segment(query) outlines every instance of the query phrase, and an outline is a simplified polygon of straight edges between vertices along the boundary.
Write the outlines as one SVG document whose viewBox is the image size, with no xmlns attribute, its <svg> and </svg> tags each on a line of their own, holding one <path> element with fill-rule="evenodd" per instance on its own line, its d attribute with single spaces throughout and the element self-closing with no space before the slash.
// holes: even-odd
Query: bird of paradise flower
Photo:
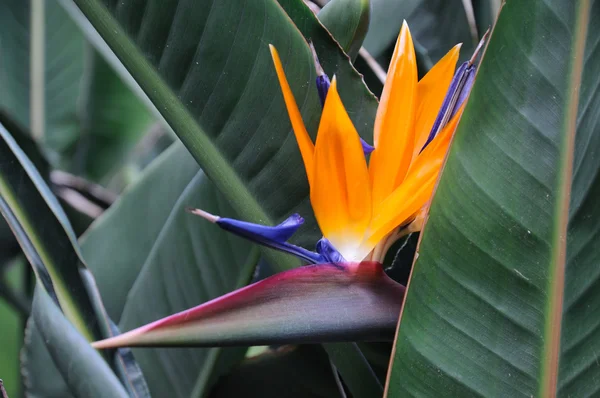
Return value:
<svg viewBox="0 0 600 398">
<path fill-rule="evenodd" d="M 393 334 L 405 288 L 387 277 L 380 266 L 389 247 L 402 236 L 422 229 L 427 208 L 476 72 L 474 61 L 485 39 L 481 41 L 472 58 L 455 69 L 461 45 L 454 46 L 419 82 L 414 47 L 408 25 L 404 22 L 396 44 L 376 115 L 372 147 L 360 138 L 338 94 L 336 76 L 331 81 L 323 71 L 313 50 L 317 72 L 316 84 L 323 108 L 315 144 L 310 138 L 288 82 L 277 49 L 270 44 L 271 54 L 293 130 L 302 156 L 310 188 L 310 200 L 323 236 L 312 251 L 287 242 L 305 220 L 295 213 L 277 226 L 267 226 L 216 216 L 199 209 L 189 210 L 228 231 L 260 244 L 295 255 L 313 265 L 281 273 L 188 310 L 170 316 L 120 335 L 92 344 L 97 348 L 136 346 L 193 345 L 197 346 L 244 345 L 311 341 L 311 332 L 323 341 L 344 339 L 348 340 L 389 338 Z M 344 310 L 338 311 L 331 298 L 345 304 Z M 288 328 L 290 324 L 302 325 L 301 329 Z M 374 310 L 362 311 L 367 305 Z M 300 307 L 302 311 L 288 311 Z"/>
<path fill-rule="evenodd" d="M 294 254 L 311 263 L 342 262 L 354 263 L 366 260 L 381 261 L 392 243 L 407 234 L 421 229 L 428 204 L 475 75 L 473 60 L 467 61 L 455 71 L 461 44 L 453 48 L 419 81 L 414 47 L 408 25 L 404 22 L 392 58 L 375 120 L 372 147 L 360 138 L 339 96 L 336 77 L 330 82 L 315 57 L 318 75 L 317 85 L 323 108 L 315 144 L 311 141 L 283 69 L 282 63 L 275 47 L 269 46 L 289 116 L 303 160 L 310 188 L 311 203 L 323 236 L 313 253 L 286 242 L 304 220 L 296 213 L 276 227 L 269 227 L 217 217 L 197 209 L 191 211 L 234 233 L 268 246 Z M 368 163 L 365 154 L 371 154 Z"/>
</svg>

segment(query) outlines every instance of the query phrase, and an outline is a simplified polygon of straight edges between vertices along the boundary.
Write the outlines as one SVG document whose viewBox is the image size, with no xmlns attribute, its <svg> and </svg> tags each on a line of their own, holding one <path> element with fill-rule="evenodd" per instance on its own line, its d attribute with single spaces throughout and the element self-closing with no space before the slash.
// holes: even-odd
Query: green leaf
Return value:
<svg viewBox="0 0 600 398">
<path fill-rule="evenodd" d="M 77 5 L 120 59 L 219 189 L 231 203 L 242 219 L 272 224 L 297 210 L 309 221 L 298 236 L 297 243 L 312 247 L 320 237 L 308 201 L 308 188 L 298 148 L 293 136 L 268 49 L 269 42 L 278 48 L 308 129 L 314 136 L 321 111 L 321 106 L 313 83 L 316 76 L 310 51 L 301 34 L 275 0 L 260 0 L 240 3 L 236 1 L 194 1 L 174 0 L 159 2 L 142 1 L 123 3 L 95 0 L 75 0 Z M 336 51 L 324 53 L 321 60 L 329 71 L 337 74 L 342 97 L 359 131 L 370 136 L 376 108 L 376 100 L 368 91 L 346 57 L 305 5 L 298 1 L 296 5 L 312 19 L 305 21 L 308 28 L 321 29 L 314 39 L 317 49 L 334 47 Z M 267 256 L 280 270 L 299 265 L 295 259 L 268 251 Z M 322 44 L 321 40 L 328 40 L 329 45 Z"/>
<path fill-rule="evenodd" d="M 52 163 L 81 175 L 101 180 L 123 162 L 129 150 L 146 129 L 153 118 L 142 103 L 98 54 L 88 47 L 79 29 L 56 1 L 44 2 L 45 20 L 45 82 L 44 95 L 45 133 L 40 142 L 49 153 Z M 0 107 L 26 129 L 30 127 L 31 78 L 30 73 L 30 1 L 8 0 L 0 4 L 0 69 Z"/>
<path fill-rule="evenodd" d="M 2 300 L 0 300 L 0 323 L 2 326 L 2 333 L 0 333 L 0 345 L 2 347 L 2 354 L 0 357 L 0 374 L 9 397 L 12 396 L 17 397 L 21 392 L 21 378 L 19 372 L 19 351 L 22 343 L 23 319 L 21 314 Z M 6 284 L 13 289 L 20 291 L 21 290 L 23 275 L 23 264 L 17 262 L 10 265 L 8 269 L 0 271 L 0 276 Z"/>
<path fill-rule="evenodd" d="M 72 393 L 76 396 L 83 397 L 87 396 L 112 398 L 129 396 L 119 381 L 99 353 L 95 351 L 83 337 L 67 320 L 44 289 L 38 286 L 35 295 L 32 315 L 44 339 L 52 343 L 46 345 L 53 361 L 58 367 Z"/>
<path fill-rule="evenodd" d="M 77 27 L 70 19 L 62 8 L 53 1 L 45 2 L 45 24 L 47 33 L 45 37 L 45 101 L 47 105 L 45 112 L 45 128 L 44 145 L 54 151 L 61 152 L 74 143 L 78 136 L 76 109 L 84 67 L 84 41 Z M 0 93 L 0 106 L 12 116 L 20 124 L 26 128 L 30 127 L 30 1 L 14 0 L 0 1 L 0 85 L 2 89 Z"/>
<path fill-rule="evenodd" d="M 60 306 L 66 316 L 89 341 L 101 337 L 111 336 L 110 321 L 107 317 L 97 291 L 93 277 L 82 260 L 75 235 L 64 212 L 41 175 L 4 126 L 0 124 L 0 158 L 4 160 L 0 165 L 0 211 L 10 226 L 42 286 Z M 138 376 L 134 379 L 120 366 L 135 367 L 134 363 L 120 357 L 115 366 L 121 372 L 123 380 L 134 389 L 144 384 Z"/>
<path fill-rule="evenodd" d="M 82 102 L 79 113 L 80 136 L 74 151 L 69 169 L 79 175 L 86 176 L 97 181 L 104 181 L 115 173 L 122 166 L 130 151 L 155 120 L 144 104 L 123 82 L 117 74 L 101 56 L 90 48 L 86 55 L 86 78 L 83 83 L 82 92 Z"/>
<path fill-rule="evenodd" d="M 600 142 L 600 93 L 598 89 L 600 72 L 600 1 L 507 1 L 497 23 L 451 149 L 424 232 L 401 319 L 389 383 L 389 397 L 416 395 L 460 397 L 475 396 L 547 397 L 592 396 L 600 390 L 600 367 L 596 358 L 600 333 L 596 308 L 600 301 L 599 255 L 600 207 L 596 204 L 600 189 L 600 159 L 596 151 Z"/>
<path fill-rule="evenodd" d="M 372 6 L 370 28 L 364 42 L 365 47 L 371 55 L 378 57 L 390 46 L 394 44 L 404 19 L 408 22 L 415 45 L 415 49 L 420 62 L 420 68 L 427 70 L 455 45 L 462 42 L 461 59 L 468 59 L 475 47 L 478 40 L 477 35 L 470 26 L 463 0 L 371 0 Z"/>
<path fill-rule="evenodd" d="M 97 322 L 95 306 L 88 294 L 80 274 L 80 268 L 85 267 L 76 248 L 76 239 L 63 210 L 37 170 L 6 129 L 0 124 L 0 157 L 5 160 L 0 166 L 0 211 L 9 224 L 40 281 L 44 284 L 45 288 L 56 296 L 67 316 L 89 340 L 103 335 Z M 57 239 L 66 244 L 67 250 L 61 245 L 56 244 Z"/>
<path fill-rule="evenodd" d="M 326 4 L 318 14 L 318 18 L 340 45 L 346 54 L 353 60 L 356 58 L 367 33 L 369 27 L 370 9 L 370 0 L 332 0 Z"/>
<path fill-rule="evenodd" d="M 303 345 L 301 346 L 285 346 L 275 350 L 270 350 L 258 356 L 247 359 L 220 380 L 210 394 L 210 398 L 226 398 L 244 396 L 267 398 L 280 398 L 284 390 L 286 398 L 331 398 L 340 397 L 339 387 L 336 383 L 328 357 L 318 345 Z"/>
<path fill-rule="evenodd" d="M 27 320 L 23 347 L 21 351 L 21 372 L 22 373 L 26 396 L 33 398 L 69 398 L 73 397 L 63 377 L 54 364 L 43 337 L 39 332 L 32 316 Z"/>
<path fill-rule="evenodd" d="M 330 343 L 324 345 L 325 350 L 341 375 L 353 396 L 357 398 L 375 398 L 383 395 L 383 386 L 364 355 L 362 351 L 356 343 Z"/>
<path fill-rule="evenodd" d="M 177 143 L 170 148 L 146 170 L 142 179 L 130 189 L 94 224 L 83 238 L 82 247 L 84 256 L 95 275 L 109 315 L 118 322 L 121 330 L 126 331 L 178 311 L 194 306 L 247 284 L 252 276 L 260 254 L 257 247 L 220 229 L 186 212 L 186 206 L 200 206 L 208 210 L 235 217 L 231 208 L 206 177 L 190 154 L 181 144 Z M 133 352 L 146 377 L 152 396 L 171 396 L 175 397 L 202 396 L 219 374 L 243 358 L 246 349 L 213 349 L 183 348 L 179 349 L 141 349 Z"/>
</svg>

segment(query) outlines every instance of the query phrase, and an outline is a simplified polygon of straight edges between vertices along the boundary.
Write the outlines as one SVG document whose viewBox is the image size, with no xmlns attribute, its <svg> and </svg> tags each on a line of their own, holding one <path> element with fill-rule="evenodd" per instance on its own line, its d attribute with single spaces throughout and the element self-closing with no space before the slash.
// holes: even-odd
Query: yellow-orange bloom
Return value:
<svg viewBox="0 0 600 398">
<path fill-rule="evenodd" d="M 387 238 L 395 235 L 400 227 L 406 227 L 429 202 L 453 134 L 462 110 L 445 112 L 453 117 L 443 122 L 438 132 L 432 136 L 432 129 L 446 101 L 458 58 L 460 45 L 454 46 L 419 82 L 413 42 L 408 26 L 404 23 L 398 38 L 376 116 L 373 139 L 375 148 L 367 164 L 359 136 L 349 117 L 338 93 L 335 76 L 327 94 L 315 144 L 311 141 L 285 75 L 277 50 L 270 45 L 271 52 L 287 109 L 305 166 L 310 186 L 310 198 L 317 220 L 325 238 L 329 240 L 347 261 L 360 261 L 366 258 L 380 260 L 381 250 L 373 250 L 378 245 L 387 245 Z"/>
</svg>

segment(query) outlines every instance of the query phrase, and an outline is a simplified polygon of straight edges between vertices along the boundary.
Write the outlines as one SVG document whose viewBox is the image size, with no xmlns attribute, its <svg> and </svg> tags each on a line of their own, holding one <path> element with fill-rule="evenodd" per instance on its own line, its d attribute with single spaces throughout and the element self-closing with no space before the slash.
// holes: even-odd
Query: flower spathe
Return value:
<svg viewBox="0 0 600 398">
<path fill-rule="evenodd" d="M 319 65 L 313 48 L 317 72 L 316 86 L 323 105 L 323 109 L 315 143 L 308 133 L 288 82 L 276 48 L 270 44 L 270 50 L 290 120 L 304 164 L 310 188 L 310 200 L 324 238 L 317 243 L 316 254 L 285 242 L 291 235 L 270 241 L 260 234 L 252 234 L 252 224 L 228 219 L 217 224 L 226 229 L 262 244 L 292 253 L 310 262 L 340 261 L 357 262 L 364 260 L 381 261 L 391 243 L 406 233 L 420 230 L 425 209 L 431 197 L 475 74 L 473 60 L 464 63 L 455 71 L 460 45 L 455 46 L 419 81 L 412 37 L 405 21 L 398 37 L 377 111 L 373 135 L 374 149 L 360 138 L 344 106 L 337 89 L 338 82 L 335 76 L 330 80 Z M 278 227 L 257 226 L 257 228 L 276 228 L 284 226 L 289 219 Z M 369 162 L 364 156 L 370 152 Z"/>
</svg>

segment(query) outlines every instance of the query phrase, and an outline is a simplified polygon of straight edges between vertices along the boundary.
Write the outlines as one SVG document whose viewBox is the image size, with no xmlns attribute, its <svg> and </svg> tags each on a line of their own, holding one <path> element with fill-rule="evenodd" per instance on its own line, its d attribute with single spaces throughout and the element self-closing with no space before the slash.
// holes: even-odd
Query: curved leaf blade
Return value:
<svg viewBox="0 0 600 398">
<path fill-rule="evenodd" d="M 202 172 L 194 159 L 181 143 L 176 143 L 148 167 L 139 181 L 128 190 L 88 231 L 82 239 L 82 252 L 90 268 L 94 273 L 109 315 L 118 322 L 121 330 L 127 330 L 199 304 L 246 285 L 252 278 L 260 253 L 257 246 L 227 233 L 185 212 L 187 206 L 197 206 L 232 217 L 237 217 L 221 194 Z M 187 397 L 204 395 L 220 375 L 243 358 L 246 348 L 195 348 L 134 350 L 136 359 L 143 371 L 153 396 Z M 157 194 L 157 186 L 168 188 Z"/>
<path fill-rule="evenodd" d="M 317 15 L 319 20 L 331 34 L 350 58 L 352 61 L 356 58 L 367 33 L 369 27 L 370 11 L 370 0 L 332 0 L 325 5 Z"/>
<path fill-rule="evenodd" d="M 55 244 L 55 238 L 60 237 L 74 247 L 76 239 L 63 210 L 37 170 L 3 125 L 0 125 L 0 157 L 5 160 L 0 167 L 0 194 L 1 212 L 9 224 L 38 277 L 46 289 L 54 294 L 67 316 L 88 339 L 103 335 L 97 321 L 95 308 L 84 286 L 79 268 L 85 266 L 81 263 L 76 249 L 64 251 L 62 247 Z M 43 226 L 39 224 L 40 214 L 45 214 Z M 22 202 L 25 197 L 28 203 Z"/>
<path fill-rule="evenodd" d="M 598 138 L 598 73 L 600 62 L 597 37 L 600 20 L 600 3 L 582 0 L 567 3 L 559 1 L 508 2 L 500 15 L 440 181 L 423 236 L 400 323 L 388 388 L 388 397 L 419 393 L 440 396 L 547 396 L 592 395 L 598 391 L 600 370 L 593 353 L 600 334 L 596 315 L 589 312 L 598 300 L 598 258 L 589 245 L 598 244 L 598 207 L 591 206 L 597 188 L 600 160 L 592 149 Z"/>
<path fill-rule="evenodd" d="M 33 316 L 45 340 L 53 342 L 46 346 L 54 362 L 59 368 L 69 388 L 75 396 L 114 397 L 129 397 L 122 385 L 101 356 L 89 344 L 75 328 L 68 322 L 44 289 L 38 288 L 34 297 Z"/>
<path fill-rule="evenodd" d="M 12 230 L 43 288 L 61 308 L 65 315 L 88 341 L 111 335 L 110 323 L 98 294 L 94 279 L 81 257 L 76 237 L 62 208 L 37 169 L 4 126 L 0 123 L 0 158 L 4 159 L 0 166 L 0 211 Z M 120 371 L 124 382 L 132 389 L 145 384 L 139 378 L 131 380 L 125 369 L 120 368 L 128 364 L 135 367 L 133 363 L 117 356 L 116 369 Z"/>
</svg>

